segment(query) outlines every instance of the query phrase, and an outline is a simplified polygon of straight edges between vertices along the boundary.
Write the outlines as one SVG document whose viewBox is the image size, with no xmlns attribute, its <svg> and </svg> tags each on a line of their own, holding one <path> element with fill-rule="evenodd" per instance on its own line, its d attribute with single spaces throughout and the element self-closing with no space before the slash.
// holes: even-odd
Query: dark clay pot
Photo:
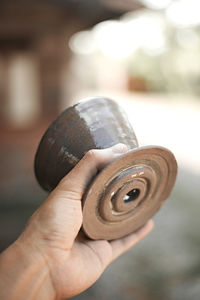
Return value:
<svg viewBox="0 0 200 300">
<path fill-rule="evenodd" d="M 96 98 L 89 100 L 80 102 L 67 109 L 53 122 L 44 135 L 37 151 L 35 162 L 35 174 L 41 186 L 46 190 L 50 191 L 55 188 L 59 181 L 72 169 L 88 150 L 93 149 L 104 149 L 112 146 L 118 143 L 124 143 L 131 149 L 138 147 L 137 139 L 124 111 L 122 109 L 117 103 L 109 99 L 103 98 Z"/>
<path fill-rule="evenodd" d="M 35 173 L 39 183 L 46 190 L 51 191 L 68 172 L 75 166 L 88 150 L 93 149 L 102 149 L 113 146 L 118 143 L 123 143 L 127 145 L 129 149 L 127 153 L 122 155 L 99 173 L 94 179 L 86 191 L 82 201 L 83 205 L 83 229 L 88 236 L 94 239 L 116 239 L 132 232 L 139 228 L 150 218 L 157 212 L 170 193 L 175 181 L 177 170 L 176 160 L 170 151 L 162 147 L 151 146 L 139 148 L 136 136 L 128 120 L 126 115 L 120 106 L 110 99 L 98 97 L 80 102 L 67 109 L 53 122 L 44 135 L 37 150 L 35 161 Z"/>
</svg>

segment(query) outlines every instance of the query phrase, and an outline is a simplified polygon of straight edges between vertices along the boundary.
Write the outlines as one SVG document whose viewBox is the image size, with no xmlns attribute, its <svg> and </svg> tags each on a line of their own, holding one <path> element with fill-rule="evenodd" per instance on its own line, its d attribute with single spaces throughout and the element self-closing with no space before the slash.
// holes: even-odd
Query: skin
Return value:
<svg viewBox="0 0 200 300">
<path fill-rule="evenodd" d="M 81 200 L 84 192 L 88 184 L 98 171 L 104 167 L 119 155 L 127 151 L 127 147 L 121 143 L 110 148 L 103 150 L 90 150 L 69 174 L 64 177 L 56 188 L 30 218 L 23 232 L 15 242 L 0 255 L 0 299 L 19 300 L 27 299 L 31 300 L 35 299 L 39 300 L 48 299 L 64 299 L 69 298 L 78 294 L 90 287 L 101 275 L 107 266 L 120 255 L 128 250 L 149 233 L 153 227 L 153 222 L 150 220 L 139 230 L 121 239 L 112 241 L 102 240 L 98 240 L 94 241 L 87 238 L 80 230 L 82 223 L 82 215 Z"/>
</svg>

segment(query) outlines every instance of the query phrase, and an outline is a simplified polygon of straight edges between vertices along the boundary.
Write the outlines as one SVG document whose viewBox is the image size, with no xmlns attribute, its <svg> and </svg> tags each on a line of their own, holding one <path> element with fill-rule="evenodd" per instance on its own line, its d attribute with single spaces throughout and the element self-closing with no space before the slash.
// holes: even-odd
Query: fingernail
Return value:
<svg viewBox="0 0 200 300">
<path fill-rule="evenodd" d="M 124 153 L 128 151 L 128 147 L 124 144 L 121 143 L 117 144 L 111 147 L 113 153 L 119 154 L 120 153 Z"/>
</svg>

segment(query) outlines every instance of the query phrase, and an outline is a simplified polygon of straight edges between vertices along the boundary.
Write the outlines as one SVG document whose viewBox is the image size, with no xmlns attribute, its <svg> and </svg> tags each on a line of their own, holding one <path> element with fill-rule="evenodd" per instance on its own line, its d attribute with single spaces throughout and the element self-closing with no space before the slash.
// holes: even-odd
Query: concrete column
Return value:
<svg viewBox="0 0 200 300">
<path fill-rule="evenodd" d="M 0 124 L 3 125 L 6 123 L 6 118 L 7 100 L 7 94 L 8 70 L 8 61 L 6 56 L 0 54 Z"/>
<path fill-rule="evenodd" d="M 29 53 L 20 53 L 11 56 L 9 64 L 8 75 L 8 100 L 7 117 L 11 126 L 15 127 L 26 127 L 32 125 L 36 121 L 40 114 L 39 89 L 37 62 L 35 57 Z"/>
</svg>

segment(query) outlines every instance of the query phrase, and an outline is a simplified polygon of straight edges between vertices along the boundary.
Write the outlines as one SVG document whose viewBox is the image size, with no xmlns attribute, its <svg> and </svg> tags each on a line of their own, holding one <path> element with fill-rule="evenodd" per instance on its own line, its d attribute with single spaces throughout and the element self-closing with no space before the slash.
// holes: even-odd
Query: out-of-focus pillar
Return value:
<svg viewBox="0 0 200 300">
<path fill-rule="evenodd" d="M 28 53 L 19 53 L 21 54 L 16 54 L 10 57 L 10 61 L 8 71 L 8 89 L 7 93 L 8 95 L 7 116 L 9 123 L 14 127 L 26 127 L 32 125 L 38 118 L 40 114 L 39 91 L 37 60 L 34 56 Z"/>
<path fill-rule="evenodd" d="M 50 34 L 41 39 L 38 39 L 36 47 L 38 56 L 40 59 L 40 67 L 41 89 L 41 95 L 42 117 L 46 119 L 54 119 L 63 108 L 63 97 L 64 97 L 66 105 L 69 105 L 71 95 L 70 91 L 70 85 L 73 84 L 74 78 L 69 74 L 69 65 L 71 57 L 71 53 L 68 46 L 68 40 L 72 33 L 72 28 L 67 28 L 69 29 L 64 29 L 59 32 Z M 65 74 L 63 77 L 63 72 Z"/>
<path fill-rule="evenodd" d="M 7 98 L 7 90 L 8 66 L 8 61 L 6 56 L 0 54 L 0 124 L 1 126 L 5 124 L 6 120 L 6 116 Z"/>
</svg>

